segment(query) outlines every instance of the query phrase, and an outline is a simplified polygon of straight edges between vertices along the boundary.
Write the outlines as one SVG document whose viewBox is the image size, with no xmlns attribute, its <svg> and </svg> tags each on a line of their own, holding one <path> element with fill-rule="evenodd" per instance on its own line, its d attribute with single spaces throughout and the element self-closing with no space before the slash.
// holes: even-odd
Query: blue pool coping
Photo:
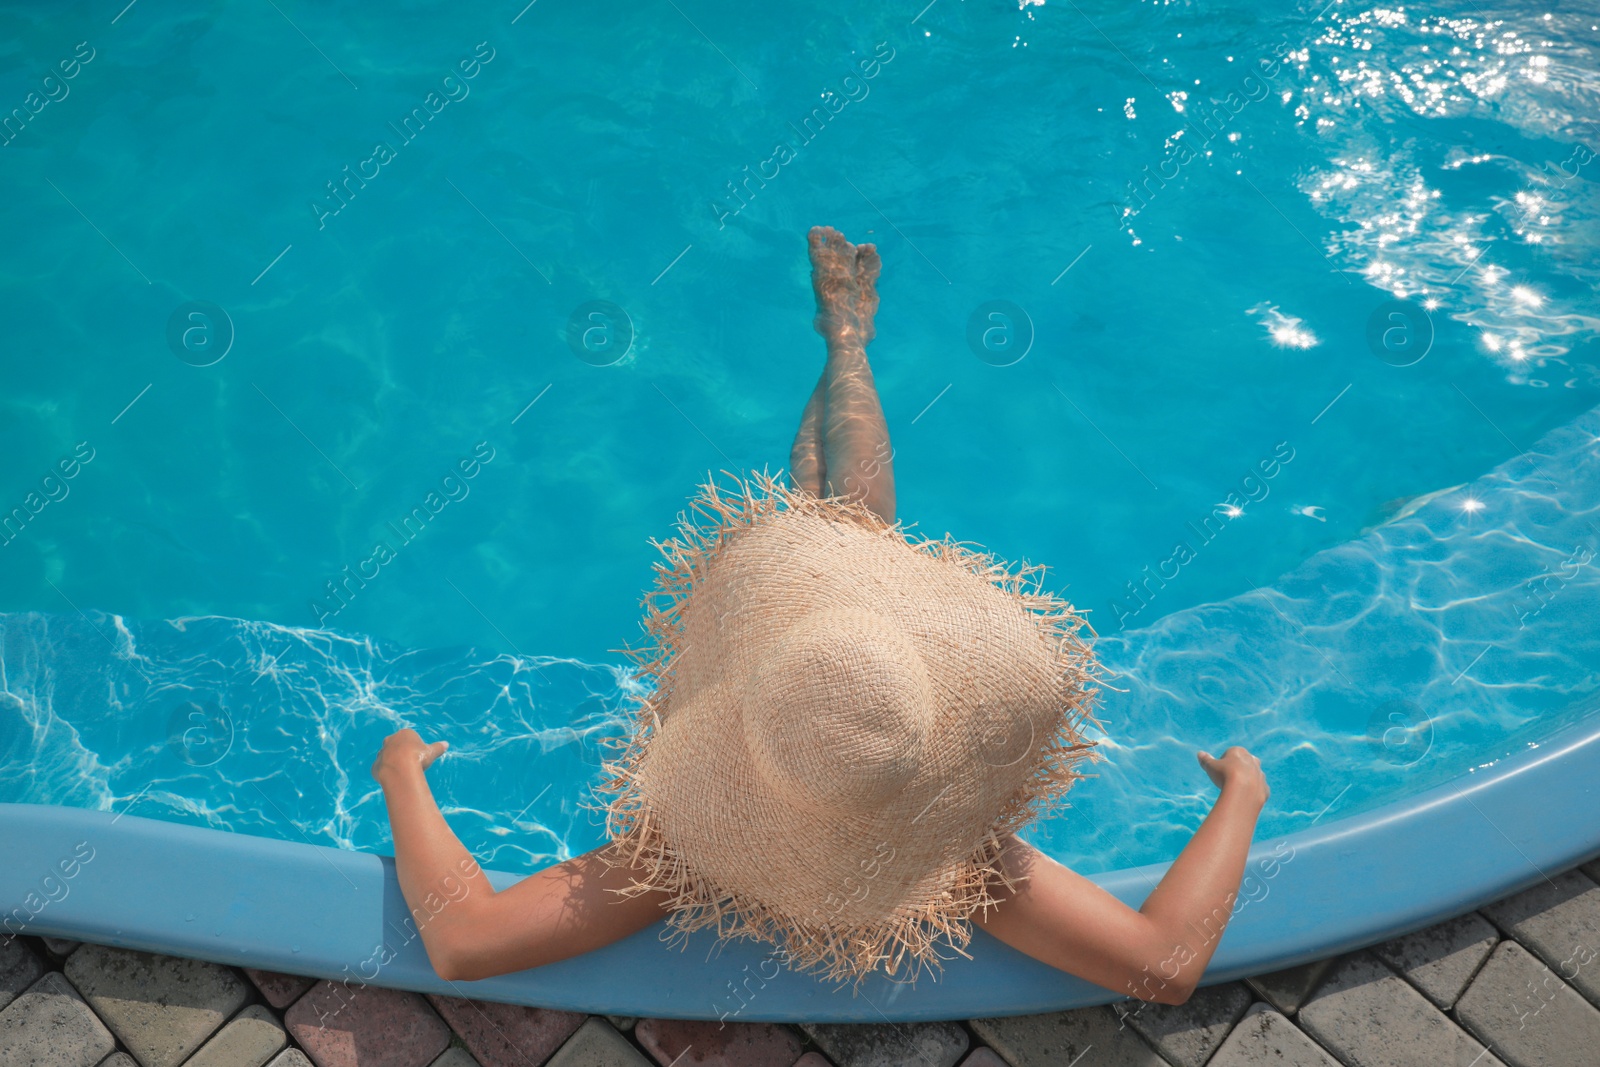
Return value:
<svg viewBox="0 0 1600 1067">
<path fill-rule="evenodd" d="M 407 913 L 391 857 L 56 805 L 0 804 L 0 924 L 5 932 L 54 936 L 346 982 L 583 1012 L 646 1017 L 779 1022 L 897 1022 L 1042 1013 L 1113 1002 L 1124 997 L 1031 959 L 975 928 L 968 960 L 952 953 L 938 981 L 925 975 L 914 984 L 873 975 L 856 994 L 780 968 L 768 944 L 716 941 L 704 930 L 672 946 L 662 941 L 665 921 L 602 949 L 548 966 L 475 982 L 449 982 L 436 977 L 419 940 L 403 925 Z M 1531 747 L 1401 801 L 1253 845 L 1240 901 L 1201 984 L 1212 985 L 1356 950 L 1448 919 L 1528 887 L 1600 853 L 1600 717 L 1591 714 Z M 1171 864 L 1163 863 L 1099 874 L 1093 880 L 1133 908 L 1139 906 Z M 502 890 L 522 876 L 491 870 L 491 884 Z"/>
</svg>

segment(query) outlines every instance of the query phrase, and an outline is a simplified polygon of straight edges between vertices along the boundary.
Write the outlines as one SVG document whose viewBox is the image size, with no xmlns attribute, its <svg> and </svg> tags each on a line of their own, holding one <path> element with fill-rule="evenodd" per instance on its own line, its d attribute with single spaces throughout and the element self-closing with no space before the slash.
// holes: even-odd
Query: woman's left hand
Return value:
<svg viewBox="0 0 1600 1067">
<path fill-rule="evenodd" d="M 372 776 L 383 785 L 387 777 L 398 771 L 413 767 L 417 767 L 424 771 L 441 755 L 448 749 L 448 742 L 443 740 L 426 744 L 415 730 L 408 728 L 396 732 L 387 737 L 371 769 Z"/>
</svg>

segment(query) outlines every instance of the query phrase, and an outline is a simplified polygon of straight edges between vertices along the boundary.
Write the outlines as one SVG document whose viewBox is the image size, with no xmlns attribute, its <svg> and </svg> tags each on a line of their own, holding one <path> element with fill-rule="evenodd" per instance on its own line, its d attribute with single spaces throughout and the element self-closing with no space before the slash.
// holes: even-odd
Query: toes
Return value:
<svg viewBox="0 0 1600 1067">
<path fill-rule="evenodd" d="M 810 233 L 810 247 L 813 285 L 820 304 L 849 298 L 855 289 L 854 268 L 854 249 L 835 229 L 817 226 Z"/>
<path fill-rule="evenodd" d="M 874 244 L 865 244 L 856 247 L 855 266 L 855 273 L 858 286 L 864 293 L 873 287 L 881 272 L 881 260 Z"/>
<path fill-rule="evenodd" d="M 810 257 L 814 270 L 832 275 L 849 273 L 849 258 L 845 252 L 850 247 L 839 232 L 829 227 L 815 227 L 808 233 L 808 241 Z"/>
<path fill-rule="evenodd" d="M 828 335 L 831 330 L 849 323 L 871 340 L 871 320 L 878 304 L 875 283 L 881 271 L 881 262 L 874 244 L 853 245 L 834 227 L 817 226 L 808 232 L 813 284 L 817 299 L 818 311 L 814 324 L 819 332 Z"/>
<path fill-rule="evenodd" d="M 814 226 L 808 233 L 808 245 L 813 261 L 819 258 L 834 259 L 839 257 L 847 246 L 842 234 L 831 226 Z"/>
</svg>

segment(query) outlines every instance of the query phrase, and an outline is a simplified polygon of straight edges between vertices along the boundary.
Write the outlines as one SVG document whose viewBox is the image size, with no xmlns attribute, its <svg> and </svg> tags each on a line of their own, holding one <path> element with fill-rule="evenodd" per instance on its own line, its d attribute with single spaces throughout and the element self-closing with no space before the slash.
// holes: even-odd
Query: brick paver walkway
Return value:
<svg viewBox="0 0 1600 1067">
<path fill-rule="evenodd" d="M 1371 949 L 1199 991 L 1182 1007 L 1131 1001 L 1053 1014 L 933 1023 L 834 1025 L 696 1022 L 595 1016 L 339 984 L 93 945 L 27 937 L 0 941 L 0 1067 L 565 1067 L 1121 1067 L 1597 1067 L 1600 1054 L 1600 859 L 1472 913 Z"/>
</svg>

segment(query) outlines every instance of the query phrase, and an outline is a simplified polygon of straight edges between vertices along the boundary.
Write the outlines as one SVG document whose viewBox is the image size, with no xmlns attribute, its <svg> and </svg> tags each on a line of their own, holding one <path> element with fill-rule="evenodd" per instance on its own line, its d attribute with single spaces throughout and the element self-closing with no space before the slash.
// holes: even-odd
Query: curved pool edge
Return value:
<svg viewBox="0 0 1600 1067">
<path fill-rule="evenodd" d="M 664 922 L 590 954 L 532 970 L 467 984 L 439 980 L 409 927 L 391 858 L 96 811 L 44 805 L 0 804 L 4 862 L 0 867 L 0 922 L 5 932 L 57 936 L 348 982 L 594 1013 L 749 1021 L 911 1021 L 1040 1013 L 1112 1002 L 1122 997 L 1040 963 L 975 930 L 967 960 L 953 954 L 939 980 L 897 984 L 874 975 L 855 996 L 777 967 L 768 948 L 749 941 L 717 945 L 704 931 L 677 945 L 661 943 Z M 1254 845 L 1244 891 L 1202 984 L 1210 985 L 1355 950 L 1454 917 L 1600 854 L 1600 821 L 1580 814 L 1600 810 L 1600 716 L 1591 715 L 1529 749 L 1401 801 Z M 1170 864 L 1163 863 L 1093 876 L 1096 883 L 1137 908 Z M 518 875 L 489 872 L 497 889 L 517 882 Z"/>
</svg>

